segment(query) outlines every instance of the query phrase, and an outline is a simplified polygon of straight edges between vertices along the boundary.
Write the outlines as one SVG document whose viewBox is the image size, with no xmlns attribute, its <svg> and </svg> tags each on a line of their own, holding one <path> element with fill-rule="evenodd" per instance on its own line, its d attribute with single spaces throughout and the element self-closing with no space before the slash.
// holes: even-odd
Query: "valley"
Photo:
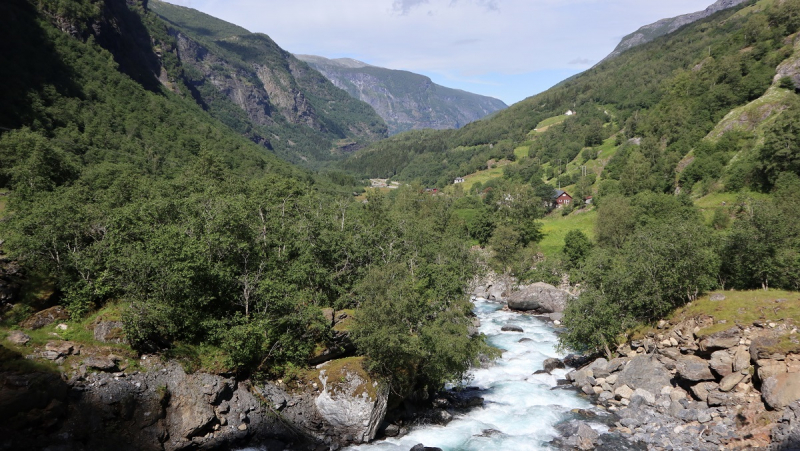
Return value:
<svg viewBox="0 0 800 451">
<path fill-rule="evenodd" d="M 226 449 L 486 449 L 740 449 L 800 446 L 800 349 L 797 337 L 800 273 L 800 0 L 720 1 L 698 13 L 660 21 L 626 37 L 612 55 L 585 71 L 507 108 L 501 101 L 435 85 L 428 77 L 371 66 L 356 60 L 293 55 L 269 37 L 185 7 L 155 0 L 16 0 L 0 5 L 0 40 L 21 43 L 0 52 L 0 154 L 0 412 L 0 448 L 141 450 Z"/>
</svg>

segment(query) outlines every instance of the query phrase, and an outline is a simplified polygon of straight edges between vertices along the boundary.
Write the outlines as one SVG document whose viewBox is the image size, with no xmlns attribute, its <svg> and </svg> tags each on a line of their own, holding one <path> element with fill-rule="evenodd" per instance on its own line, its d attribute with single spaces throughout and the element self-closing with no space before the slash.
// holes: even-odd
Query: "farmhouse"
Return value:
<svg viewBox="0 0 800 451">
<path fill-rule="evenodd" d="M 553 198 L 553 202 L 556 208 L 560 208 L 564 206 L 570 205 L 572 201 L 572 197 L 569 194 L 562 190 L 557 190 Z"/>
<path fill-rule="evenodd" d="M 453 183 L 455 184 L 464 183 L 464 181 L 465 181 L 463 177 L 456 177 Z"/>
</svg>

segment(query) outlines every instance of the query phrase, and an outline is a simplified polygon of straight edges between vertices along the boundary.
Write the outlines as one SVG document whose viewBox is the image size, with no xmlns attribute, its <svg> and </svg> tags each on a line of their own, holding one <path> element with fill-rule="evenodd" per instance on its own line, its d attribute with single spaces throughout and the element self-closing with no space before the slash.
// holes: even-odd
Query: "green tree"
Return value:
<svg viewBox="0 0 800 451">
<path fill-rule="evenodd" d="M 565 237 L 565 243 L 562 252 L 565 258 L 564 261 L 568 270 L 574 268 L 580 268 L 583 264 L 590 252 L 592 247 L 592 244 L 588 237 L 580 230 L 570 230 Z"/>
</svg>

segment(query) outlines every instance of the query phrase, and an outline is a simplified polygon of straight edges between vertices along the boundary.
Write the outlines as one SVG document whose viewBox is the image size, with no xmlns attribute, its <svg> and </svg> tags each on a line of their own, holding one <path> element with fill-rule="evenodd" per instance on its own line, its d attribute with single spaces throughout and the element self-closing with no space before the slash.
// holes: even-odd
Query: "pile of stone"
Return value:
<svg viewBox="0 0 800 451">
<path fill-rule="evenodd" d="M 800 399 L 800 352 L 787 351 L 786 343 L 797 343 L 797 329 L 786 323 L 758 323 L 745 327 L 735 326 L 707 335 L 702 334 L 703 329 L 714 324 L 710 317 L 685 320 L 674 326 L 661 321 L 658 331 L 639 341 L 631 342 L 618 350 L 623 356 L 609 360 L 601 358 L 567 374 L 568 381 L 600 406 L 617 415 L 620 419 L 611 430 L 651 449 L 717 450 L 724 447 L 737 449 L 769 445 L 771 441 L 781 442 L 797 436 L 790 431 L 798 423 L 796 415 L 784 414 L 784 410 Z M 783 429 L 771 437 L 771 431 L 781 417 L 786 417 Z"/>
</svg>

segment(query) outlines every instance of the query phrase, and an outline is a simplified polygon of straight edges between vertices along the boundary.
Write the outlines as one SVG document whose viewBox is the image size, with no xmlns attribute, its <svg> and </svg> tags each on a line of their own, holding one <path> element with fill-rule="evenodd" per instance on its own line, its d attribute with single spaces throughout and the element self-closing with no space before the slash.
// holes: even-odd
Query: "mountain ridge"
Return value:
<svg viewBox="0 0 800 451">
<path fill-rule="evenodd" d="M 436 129 L 445 129 L 458 128 L 507 107 L 505 103 L 497 99 L 439 85 L 426 76 L 407 71 L 382 68 L 349 58 L 330 59 L 312 55 L 295 55 L 298 59 L 303 60 L 353 97 L 368 103 L 388 124 L 390 136 L 408 130 L 429 128 Z"/>
<path fill-rule="evenodd" d="M 705 18 L 720 11 L 737 6 L 749 0 L 718 0 L 704 10 L 673 17 L 661 19 L 653 23 L 641 27 L 634 32 L 624 37 L 613 51 L 601 61 L 601 62 L 615 57 L 629 49 L 651 41 L 656 38 L 673 32 L 681 27 Z"/>
</svg>

